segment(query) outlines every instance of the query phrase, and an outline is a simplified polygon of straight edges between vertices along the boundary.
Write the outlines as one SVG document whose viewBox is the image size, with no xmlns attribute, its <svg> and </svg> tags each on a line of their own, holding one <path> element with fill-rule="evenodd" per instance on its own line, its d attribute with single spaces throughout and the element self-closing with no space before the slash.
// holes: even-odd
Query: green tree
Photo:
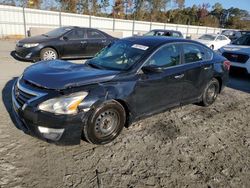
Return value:
<svg viewBox="0 0 250 188">
<path fill-rule="evenodd" d="M 99 14 L 101 9 L 101 5 L 99 4 L 97 0 L 89 0 L 89 7 L 90 5 L 89 10 L 92 10 L 88 12 L 92 13 L 91 14 L 95 15 Z"/>
<path fill-rule="evenodd" d="M 107 13 L 107 9 L 110 5 L 109 0 L 101 0 L 101 9 L 105 10 L 104 11 L 104 13 Z"/>
<path fill-rule="evenodd" d="M 120 18 L 124 18 L 124 14 L 125 16 L 124 11 L 124 1 L 122 0 L 115 0 L 115 2 L 113 8 L 113 15 L 116 17 Z"/>
</svg>

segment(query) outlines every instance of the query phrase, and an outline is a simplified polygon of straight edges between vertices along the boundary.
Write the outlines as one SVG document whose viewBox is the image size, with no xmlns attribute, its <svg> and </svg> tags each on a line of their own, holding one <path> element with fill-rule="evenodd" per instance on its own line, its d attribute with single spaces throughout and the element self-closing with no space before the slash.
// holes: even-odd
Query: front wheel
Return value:
<svg viewBox="0 0 250 188">
<path fill-rule="evenodd" d="M 58 54 L 57 54 L 56 50 L 55 50 L 52 48 L 45 48 L 41 50 L 40 55 L 40 59 L 43 60 L 54 60 L 58 58 Z"/>
<path fill-rule="evenodd" d="M 91 143 L 96 144 L 106 144 L 112 141 L 119 135 L 123 128 L 125 124 L 126 118 L 126 114 L 124 109 L 122 105 L 114 101 L 113 101 L 102 104 L 100 107 L 98 107 L 88 118 L 86 126 L 85 124 L 83 130 L 83 135 L 85 139 Z"/>
<path fill-rule="evenodd" d="M 204 106 L 208 106 L 212 104 L 213 104 L 217 97 L 219 93 L 220 87 L 220 85 L 217 79 L 213 78 L 207 85 L 204 91 L 202 96 L 202 100 L 201 104 Z"/>
</svg>

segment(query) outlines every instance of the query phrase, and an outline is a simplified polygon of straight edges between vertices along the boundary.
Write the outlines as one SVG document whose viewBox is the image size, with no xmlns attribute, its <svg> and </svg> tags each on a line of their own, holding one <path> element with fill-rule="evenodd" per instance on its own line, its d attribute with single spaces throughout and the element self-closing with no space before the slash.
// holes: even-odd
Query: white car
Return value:
<svg viewBox="0 0 250 188">
<path fill-rule="evenodd" d="M 250 74 L 250 34 L 247 34 L 232 42 L 232 44 L 225 46 L 219 49 L 218 52 L 219 53 L 228 59 L 231 63 L 232 67 L 235 67 L 243 69 L 249 74 Z"/>
<path fill-rule="evenodd" d="M 223 35 L 219 34 L 205 34 L 203 35 L 196 40 L 197 41 L 204 44 L 210 48 L 214 50 L 217 50 L 222 47 L 231 43 L 231 40 L 227 37 Z"/>
</svg>

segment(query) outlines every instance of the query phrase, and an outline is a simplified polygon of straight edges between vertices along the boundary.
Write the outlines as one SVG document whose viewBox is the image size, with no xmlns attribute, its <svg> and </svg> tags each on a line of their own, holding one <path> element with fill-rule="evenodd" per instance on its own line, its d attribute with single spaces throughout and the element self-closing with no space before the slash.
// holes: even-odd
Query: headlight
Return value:
<svg viewBox="0 0 250 188">
<path fill-rule="evenodd" d="M 38 107 L 39 110 L 45 111 L 58 114 L 73 114 L 77 113 L 79 105 L 88 94 L 88 92 L 79 92 L 69 95 L 56 98 L 50 99 L 40 104 Z"/>
<path fill-rule="evenodd" d="M 27 43 L 23 45 L 23 47 L 28 48 L 35 47 L 39 45 L 39 43 Z"/>
</svg>

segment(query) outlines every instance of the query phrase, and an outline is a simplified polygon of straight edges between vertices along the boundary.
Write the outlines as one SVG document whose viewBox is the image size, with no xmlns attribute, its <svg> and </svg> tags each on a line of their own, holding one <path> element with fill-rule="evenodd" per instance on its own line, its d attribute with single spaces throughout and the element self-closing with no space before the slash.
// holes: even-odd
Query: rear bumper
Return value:
<svg viewBox="0 0 250 188">
<path fill-rule="evenodd" d="M 19 107 L 17 102 L 15 98 L 15 92 L 13 88 L 12 93 L 12 109 L 16 127 L 21 130 L 25 133 L 32 136 L 48 142 L 53 143 L 60 145 L 72 145 L 79 144 L 81 140 L 82 130 L 85 120 L 86 112 L 81 112 L 75 115 L 56 115 L 49 113 L 39 111 L 35 108 L 27 105 L 22 106 L 24 107 Z M 41 127 L 46 130 L 50 130 L 55 131 L 56 129 L 56 133 L 45 133 L 41 131 Z"/>
</svg>

